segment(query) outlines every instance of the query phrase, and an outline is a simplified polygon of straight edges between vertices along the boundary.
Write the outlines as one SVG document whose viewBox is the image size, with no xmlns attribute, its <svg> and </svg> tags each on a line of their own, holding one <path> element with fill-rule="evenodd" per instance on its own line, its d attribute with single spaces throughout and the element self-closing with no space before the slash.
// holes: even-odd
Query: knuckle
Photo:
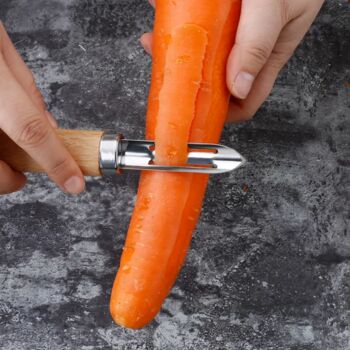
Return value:
<svg viewBox="0 0 350 350">
<path fill-rule="evenodd" d="M 275 69 L 279 71 L 285 64 L 287 60 L 286 56 L 281 54 L 272 54 L 269 63 L 270 67 Z"/>
<path fill-rule="evenodd" d="M 289 22 L 292 17 L 292 13 L 289 0 L 281 0 L 280 13 L 281 20 L 283 24 L 285 24 Z"/>
<path fill-rule="evenodd" d="M 295 50 L 294 47 L 290 46 L 291 45 L 286 46 L 286 45 L 280 47 L 277 44 L 275 48 L 272 52 L 269 60 L 269 64 L 273 67 L 277 69 L 281 69 L 287 62 L 293 54 Z"/>
<path fill-rule="evenodd" d="M 53 165 L 51 169 L 48 170 L 48 175 L 56 178 L 59 177 L 69 169 L 71 168 L 70 165 L 70 159 L 66 157 L 67 158 L 62 159 L 58 161 Z"/>
<path fill-rule="evenodd" d="M 38 115 L 35 116 L 27 119 L 27 120 L 21 128 L 18 137 L 16 141 L 21 145 L 28 146 L 39 146 L 43 144 L 47 139 L 49 135 L 49 127 L 45 120 Z"/>
<path fill-rule="evenodd" d="M 256 45 L 247 46 L 246 48 L 246 52 L 251 61 L 254 66 L 259 66 L 259 67 L 265 64 L 268 59 L 270 55 L 270 50 L 271 52 L 269 45 L 260 43 Z"/>
</svg>

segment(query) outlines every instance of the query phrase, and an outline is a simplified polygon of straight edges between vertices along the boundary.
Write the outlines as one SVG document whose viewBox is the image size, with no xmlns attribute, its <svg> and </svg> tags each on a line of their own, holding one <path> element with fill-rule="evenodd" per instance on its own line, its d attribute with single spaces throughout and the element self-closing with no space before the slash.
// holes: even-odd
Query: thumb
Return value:
<svg viewBox="0 0 350 350">
<path fill-rule="evenodd" d="M 268 60 L 274 48 L 282 29 L 286 22 L 284 14 L 284 7 L 280 1 L 270 0 L 246 0 L 242 2 L 242 11 L 235 44 L 228 59 L 227 76 L 227 81 L 229 89 L 234 96 L 240 99 L 245 99 L 248 95 L 253 85 L 255 79 Z"/>
</svg>

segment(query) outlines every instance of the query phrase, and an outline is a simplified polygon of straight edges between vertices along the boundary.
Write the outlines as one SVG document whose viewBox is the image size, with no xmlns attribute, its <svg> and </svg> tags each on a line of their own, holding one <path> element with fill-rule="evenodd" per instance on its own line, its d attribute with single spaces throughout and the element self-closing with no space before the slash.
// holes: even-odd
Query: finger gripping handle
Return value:
<svg viewBox="0 0 350 350">
<path fill-rule="evenodd" d="M 85 176 L 102 176 L 99 167 L 99 150 L 100 142 L 103 132 L 101 131 L 73 130 L 61 129 L 57 129 L 57 133 L 62 142 L 73 157 Z M 4 161 L 14 169 L 23 172 L 40 173 L 44 171 L 27 153 L 16 144 L 4 133 L 0 129 L 0 160 Z"/>
</svg>

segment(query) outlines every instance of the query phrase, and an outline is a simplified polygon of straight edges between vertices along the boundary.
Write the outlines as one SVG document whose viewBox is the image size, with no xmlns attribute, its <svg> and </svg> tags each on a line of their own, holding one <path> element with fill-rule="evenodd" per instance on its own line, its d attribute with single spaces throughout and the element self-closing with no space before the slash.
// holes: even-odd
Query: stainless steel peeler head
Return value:
<svg viewBox="0 0 350 350">
<path fill-rule="evenodd" d="M 106 133 L 101 137 L 100 148 L 100 166 L 101 172 L 105 175 L 110 175 L 114 174 L 119 170 L 127 169 L 132 170 L 164 171 L 169 172 L 203 173 L 204 174 L 218 174 L 232 171 L 244 165 L 245 159 L 236 151 L 226 146 L 215 144 L 192 143 L 188 144 L 189 150 L 187 166 L 165 166 L 154 164 L 155 154 L 155 141 L 131 140 L 124 139 L 122 135 L 113 133 Z"/>
</svg>

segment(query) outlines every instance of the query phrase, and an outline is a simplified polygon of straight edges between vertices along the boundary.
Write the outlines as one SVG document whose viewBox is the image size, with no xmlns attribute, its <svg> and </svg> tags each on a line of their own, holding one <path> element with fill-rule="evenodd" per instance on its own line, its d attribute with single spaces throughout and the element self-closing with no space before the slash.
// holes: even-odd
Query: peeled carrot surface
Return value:
<svg viewBox="0 0 350 350">
<path fill-rule="evenodd" d="M 188 150 L 187 145 L 189 138 L 192 121 L 194 120 L 196 111 L 196 99 L 201 85 L 204 59 L 208 42 L 207 37 L 207 32 L 202 28 L 196 25 L 188 24 L 175 28 L 167 51 L 164 70 L 163 84 L 159 94 L 159 101 L 158 120 L 155 129 L 156 153 L 156 162 L 165 165 L 178 165 L 186 163 Z M 173 101 L 177 101 L 176 107 Z"/>
<path fill-rule="evenodd" d="M 156 160 L 159 164 L 176 165 L 186 163 L 188 142 L 218 142 L 226 116 L 230 96 L 226 86 L 226 63 L 229 52 L 233 45 L 239 19 L 241 4 L 241 0 L 157 0 L 156 5 L 156 14 L 154 31 L 152 79 L 147 118 L 147 138 L 156 140 Z M 110 307 L 111 314 L 116 323 L 129 328 L 141 328 L 150 322 L 156 315 L 174 283 L 184 260 L 201 208 L 209 176 L 189 174 L 145 172 L 141 176 L 137 200 L 128 233 L 118 273 L 113 286 Z"/>
</svg>

